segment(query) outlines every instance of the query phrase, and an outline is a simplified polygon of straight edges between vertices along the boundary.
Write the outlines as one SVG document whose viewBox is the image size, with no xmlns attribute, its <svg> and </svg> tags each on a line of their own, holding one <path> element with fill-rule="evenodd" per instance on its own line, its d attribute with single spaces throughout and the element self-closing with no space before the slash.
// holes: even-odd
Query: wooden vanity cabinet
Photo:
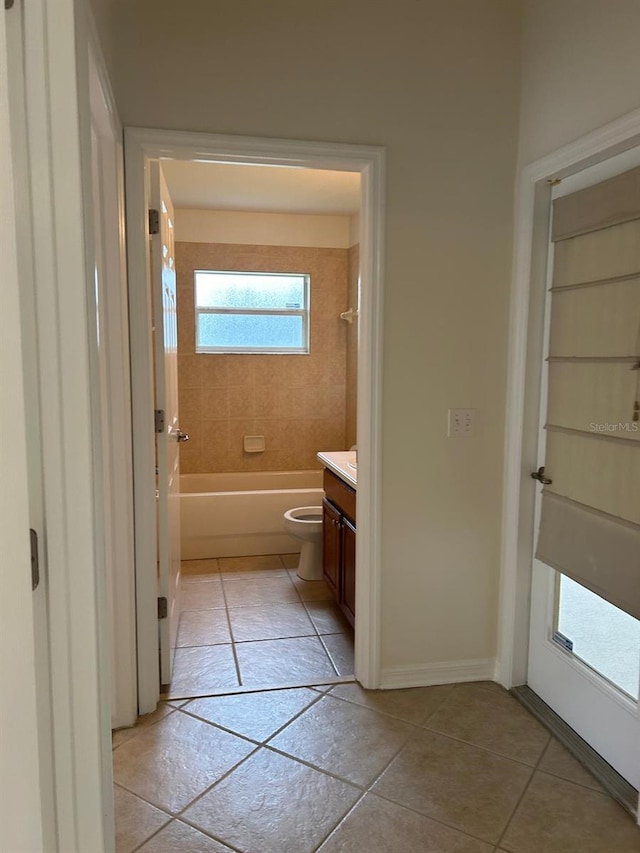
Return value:
<svg viewBox="0 0 640 853">
<path fill-rule="evenodd" d="M 325 498 L 323 502 L 323 572 L 325 580 L 339 601 L 339 574 L 341 543 L 341 517 L 339 511 Z"/>
<path fill-rule="evenodd" d="M 323 571 L 325 580 L 333 592 L 339 605 L 353 627 L 355 619 L 355 600 L 356 506 L 356 491 L 326 468 L 323 483 L 326 496 L 323 500 Z"/>
</svg>

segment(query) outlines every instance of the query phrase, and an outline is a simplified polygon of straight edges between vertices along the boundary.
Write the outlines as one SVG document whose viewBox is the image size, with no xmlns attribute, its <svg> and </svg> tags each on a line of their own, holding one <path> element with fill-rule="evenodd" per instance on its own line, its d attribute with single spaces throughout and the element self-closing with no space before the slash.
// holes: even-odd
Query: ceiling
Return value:
<svg viewBox="0 0 640 853">
<path fill-rule="evenodd" d="M 162 160 L 162 167 L 175 208 L 184 208 L 333 215 L 351 215 L 359 212 L 360 192 L 360 173 L 286 167 L 226 164 L 171 160 Z"/>
</svg>

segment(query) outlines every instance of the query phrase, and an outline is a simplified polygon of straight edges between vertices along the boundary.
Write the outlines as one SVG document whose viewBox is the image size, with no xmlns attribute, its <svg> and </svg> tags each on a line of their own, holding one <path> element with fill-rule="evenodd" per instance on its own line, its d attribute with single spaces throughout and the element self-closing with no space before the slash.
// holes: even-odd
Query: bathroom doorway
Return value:
<svg viewBox="0 0 640 853">
<path fill-rule="evenodd" d="M 168 160 L 159 161 L 173 202 L 177 285 L 178 353 L 181 427 L 191 438 L 181 447 L 182 563 L 183 606 L 177 640 L 174 677 L 162 692 L 176 698 L 257 687 L 288 687 L 353 677 L 353 631 L 319 570 L 303 579 L 298 569 L 301 541 L 284 530 L 283 513 L 294 508 L 316 506 L 321 528 L 322 470 L 317 451 L 344 451 L 356 443 L 360 175 L 355 172 Z M 320 556 L 323 537 L 314 528 L 310 550 Z"/>
<path fill-rule="evenodd" d="M 160 159 L 176 211 L 176 241 L 181 429 L 191 437 L 182 448 L 182 474 L 196 481 L 206 477 L 307 471 L 320 475 L 317 451 L 346 450 L 359 441 L 361 490 L 358 496 L 358 620 L 356 624 L 356 676 L 368 686 L 375 686 L 377 670 L 376 614 L 378 565 L 377 528 L 378 497 L 380 332 L 380 205 L 381 151 L 329 145 L 320 157 L 318 150 L 292 153 L 299 143 L 282 143 L 279 154 L 256 151 L 265 141 L 243 140 L 248 150 L 238 155 L 239 141 L 209 136 L 210 151 L 188 134 L 128 130 L 127 159 L 130 258 L 140 258 L 140 243 L 133 217 L 145 216 L 143 181 L 145 162 Z M 176 654 L 176 675 L 168 695 L 183 696 L 344 679 L 354 674 L 349 627 L 331 601 L 331 593 L 323 582 L 305 582 L 296 577 L 296 543 L 240 546 L 240 550 L 206 550 L 196 534 L 186 546 L 183 565 L 183 616 Z M 329 331 L 311 326 L 310 354 L 199 353 L 194 272 L 214 270 L 301 273 L 315 263 L 311 299 L 320 294 L 321 260 L 327 267 L 326 280 L 343 280 L 342 292 L 327 291 L 322 310 L 332 317 Z M 331 214 L 308 210 L 296 213 L 252 209 L 236 185 L 234 209 L 224 202 L 225 180 L 234 174 L 251 173 L 245 186 L 256 196 L 257 174 L 323 178 L 325 184 L 346 178 L 363 209 Z M 138 651 L 141 668 L 154 659 L 153 621 L 146 606 Z M 322 493 L 319 482 L 293 492 L 291 506 L 319 503 Z M 141 714 L 154 709 L 161 687 L 140 694 Z M 326 381 L 341 358 L 344 376 L 338 381 Z M 190 498 L 210 493 L 199 483 L 190 483 Z M 306 677 L 294 663 L 293 645 L 308 668 Z M 358 380 L 358 403 L 354 392 L 347 411 L 349 372 L 351 384 Z M 223 484 L 218 492 L 260 491 L 251 484 L 242 490 Z M 210 169 L 215 189 L 207 190 L 203 169 Z M 310 224 L 320 236 L 321 245 L 310 245 Z M 313 359 L 313 339 L 324 345 L 320 358 Z M 273 382 L 275 362 L 288 381 Z M 275 404 L 279 417 L 265 417 L 269 405 Z M 343 355 L 329 349 L 342 338 Z M 313 399 L 314 384 L 324 392 L 321 400 Z M 226 528 L 227 541 L 242 535 Z M 139 282 L 130 281 L 133 303 Z M 360 308 L 360 347 L 355 332 Z M 333 244 L 340 225 L 342 246 Z M 137 436 L 138 446 L 146 444 L 147 436 Z M 348 338 L 355 341 L 348 361 Z M 331 416 L 316 417 L 324 408 Z M 253 456 L 252 441 L 260 448 Z"/>
</svg>

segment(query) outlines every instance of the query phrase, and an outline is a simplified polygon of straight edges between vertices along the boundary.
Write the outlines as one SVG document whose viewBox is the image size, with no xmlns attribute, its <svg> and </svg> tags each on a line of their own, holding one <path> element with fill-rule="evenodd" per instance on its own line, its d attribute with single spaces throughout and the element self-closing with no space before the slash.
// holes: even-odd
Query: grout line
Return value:
<svg viewBox="0 0 640 853">
<path fill-rule="evenodd" d="M 361 795 L 342 817 L 338 819 L 337 823 L 330 829 L 326 835 L 324 835 L 314 849 L 314 853 L 316 853 L 339 829 L 347 819 L 362 802 L 367 795 L 365 790 Z"/>
<path fill-rule="evenodd" d="M 496 843 L 496 847 L 500 847 L 500 846 L 517 811 L 525 796 L 529 789 L 543 758 L 547 751 L 552 739 L 551 733 L 549 735 L 547 743 L 542 750 L 538 759 L 532 770 L 531 774 L 518 800 L 510 814 L 500 835 Z"/>
<path fill-rule="evenodd" d="M 205 788 L 202 792 L 195 797 L 178 812 L 174 816 L 209 835 L 206 830 L 202 830 L 200 826 L 188 820 L 183 814 L 199 801 L 215 787 L 228 777 L 251 758 L 259 753 L 260 749 L 265 748 L 258 743 L 253 750 L 226 771 L 210 785 Z"/>
<path fill-rule="evenodd" d="M 488 841 L 484 838 L 472 834 L 456 825 L 446 822 L 440 818 L 421 811 L 410 805 L 392 799 L 388 796 L 373 790 L 368 790 L 367 793 L 394 805 L 404 809 L 454 831 L 459 834 L 466 837 L 490 846 L 495 845 L 495 851 L 500 842 L 496 842 Z"/>
<path fill-rule="evenodd" d="M 231 648 L 239 687 L 242 687 L 243 685 L 239 662 L 230 618 L 229 609 L 224 582 L 221 579 L 222 594 L 225 607 L 225 611 L 231 644 Z"/>
<path fill-rule="evenodd" d="M 176 819 L 172 816 L 167 815 L 170 819 L 158 829 L 145 839 L 138 845 L 131 849 L 131 851 L 126 851 L 126 853 L 135 853 L 140 850 L 144 846 L 153 839 L 161 832 L 173 822 Z"/>
<path fill-rule="evenodd" d="M 180 709 L 170 705 L 171 710 L 158 719 L 151 722 L 139 724 L 136 720 L 133 726 L 120 729 L 115 731 L 124 731 L 131 732 L 131 735 L 122 743 L 112 747 L 112 753 L 119 749 L 138 736 L 144 731 L 154 727 Z M 159 704 L 167 704 L 166 700 L 161 699 Z M 142 717 L 138 717 L 137 720 L 142 719 Z"/>
<path fill-rule="evenodd" d="M 446 738 L 455 742 L 466 745 L 507 761 L 509 761 L 524 767 L 536 769 L 540 759 L 539 757 L 533 765 L 522 760 L 502 753 L 490 748 L 438 730 L 431 728 L 427 725 L 421 724 L 420 728 L 425 731 L 437 736 Z"/>
<path fill-rule="evenodd" d="M 231 729 L 224 726 L 220 723 L 213 722 L 206 718 L 200 716 L 192 711 L 188 711 L 185 707 L 184 712 L 188 714 L 192 717 L 240 738 L 248 741 L 258 746 L 264 746 L 270 739 L 278 734 L 291 723 L 327 694 L 320 693 L 315 697 L 308 704 L 264 740 L 260 741 Z"/>
<path fill-rule="evenodd" d="M 222 686 L 218 688 L 211 688 L 207 693 L 193 693 L 188 695 L 174 696 L 164 696 L 162 701 L 186 701 L 198 698 L 203 698 L 243 694 L 249 694 L 287 689 L 304 688 L 315 688 L 322 685 L 332 686 L 344 683 L 354 683 L 356 679 L 352 676 L 330 676 L 323 678 L 316 677 L 312 680 L 295 681 L 286 683 L 280 683 L 276 685 L 267 683 L 251 685 L 244 685 L 240 687 L 232 686 Z"/>
</svg>

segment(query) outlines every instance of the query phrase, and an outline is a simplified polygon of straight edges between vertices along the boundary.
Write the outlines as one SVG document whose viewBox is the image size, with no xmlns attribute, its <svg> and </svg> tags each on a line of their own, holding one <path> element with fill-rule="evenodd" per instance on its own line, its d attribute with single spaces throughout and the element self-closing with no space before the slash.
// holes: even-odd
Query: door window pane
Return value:
<svg viewBox="0 0 640 853">
<path fill-rule="evenodd" d="M 640 675 L 640 621 L 631 616 L 564 575 L 560 575 L 557 627 L 562 634 L 573 642 L 573 654 L 598 673 L 634 699 L 638 700 Z"/>
</svg>

